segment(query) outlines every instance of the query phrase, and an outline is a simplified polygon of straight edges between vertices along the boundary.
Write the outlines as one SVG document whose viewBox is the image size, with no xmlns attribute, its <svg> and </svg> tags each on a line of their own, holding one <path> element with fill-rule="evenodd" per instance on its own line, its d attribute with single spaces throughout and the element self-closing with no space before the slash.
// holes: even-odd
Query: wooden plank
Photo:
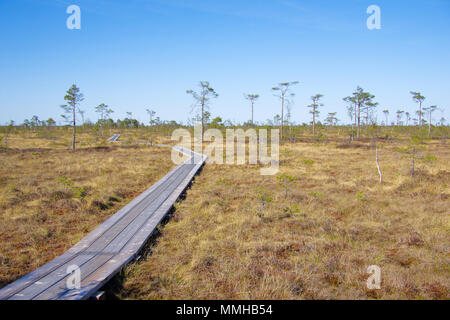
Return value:
<svg viewBox="0 0 450 320">
<path fill-rule="evenodd" d="M 120 136 L 120 134 L 114 134 L 113 136 L 106 140 L 112 142 L 117 142 L 117 141 Z"/>
<path fill-rule="evenodd" d="M 148 220 L 147 224 L 137 232 L 132 241 L 116 256 L 105 264 L 105 266 L 85 279 L 85 283 L 80 290 L 72 290 L 60 298 L 65 299 L 83 299 L 83 295 L 88 296 L 86 293 L 95 292 L 106 282 L 113 276 L 120 271 L 122 267 L 132 260 L 136 254 L 137 254 L 155 229 L 164 217 L 170 210 L 173 204 L 178 198 L 189 184 L 203 163 L 200 163 L 193 168 L 178 186 L 164 204 L 158 208 L 157 212 Z"/>
<path fill-rule="evenodd" d="M 192 157 L 173 169 L 164 177 L 116 213 L 61 256 L 15 282 L 0 290 L 0 299 L 85 299 L 96 292 L 107 281 L 137 255 L 139 251 L 178 198 L 189 184 L 197 172 L 206 160 L 206 156 L 194 153 L 193 151 L 178 147 L 172 147 L 179 151 Z M 77 265 L 81 269 L 82 286 L 81 290 L 67 290 L 65 282 L 68 276 L 66 270 L 68 265 Z"/>
<path fill-rule="evenodd" d="M 63 264 L 71 260 L 78 254 L 85 251 L 99 238 L 115 224 L 129 214 L 130 211 L 154 194 L 155 190 L 168 181 L 170 181 L 171 177 L 180 170 L 180 166 L 173 169 L 164 177 L 140 195 L 130 202 L 124 207 L 85 237 L 61 256 L 34 271 L 0 290 L 0 299 L 4 299 L 21 290 L 32 283 L 37 281 Z"/>
<path fill-rule="evenodd" d="M 158 205 L 150 208 L 136 219 L 135 223 L 131 224 L 129 229 L 125 230 L 104 249 L 104 253 L 116 253 L 118 254 L 122 252 L 123 248 L 135 235 L 144 225 L 146 221 L 153 217 L 158 208 L 162 208 L 161 203 L 158 203 Z M 82 277 L 84 279 L 92 273 L 103 266 L 110 259 L 116 260 L 112 257 L 109 259 L 104 259 L 100 261 L 99 259 L 92 259 L 80 268 Z M 62 291 L 68 291 L 70 290 L 64 289 L 65 283 L 62 279 L 56 287 L 45 292 L 45 295 L 38 296 L 37 299 L 46 299 Z M 172 194 L 174 188 L 170 188 L 168 191 L 162 194 L 163 200 L 166 201 L 167 197 Z M 128 252 L 127 261 L 131 260 L 138 251 L 133 251 L 132 253 Z M 86 291 L 86 281 L 82 280 L 82 289 Z M 187 167 L 185 168 L 189 170 L 185 170 L 187 174 L 190 172 L 191 168 Z M 95 287 L 90 289 L 90 291 L 94 291 L 100 288 Z M 185 179 L 186 175 L 181 175 L 181 178 Z M 178 180 L 177 183 L 170 186 L 178 185 Z M 147 235 L 147 237 L 151 235 L 151 233 Z"/>
<path fill-rule="evenodd" d="M 114 254 L 121 250 L 121 242 L 132 236 L 136 229 L 140 227 L 139 221 L 146 218 L 138 215 L 145 209 L 148 201 L 142 201 L 129 212 L 124 218 L 120 220 L 104 233 L 89 246 L 84 250 L 82 255 L 76 255 L 73 259 L 66 262 L 51 273 L 47 275 L 21 292 L 20 298 L 25 299 L 32 299 L 48 288 L 53 286 L 60 281 L 65 285 L 65 280 L 68 276 L 66 272 L 68 266 L 73 265 L 80 267 L 82 276 L 88 273 L 83 270 L 90 265 L 90 260 L 95 258 L 98 255 Z M 171 176 L 165 183 L 149 195 L 151 200 L 150 205 L 150 213 L 155 210 L 162 201 L 158 199 L 163 198 L 172 184 L 177 183 L 177 179 L 182 173 L 181 168 L 176 174 Z"/>
<path fill-rule="evenodd" d="M 157 210 L 162 207 L 159 202 L 154 208 L 150 208 L 136 219 L 135 223 L 131 224 L 129 229 L 123 232 L 112 242 L 105 248 L 105 252 L 115 252 L 120 253 L 125 245 L 126 245 L 143 226 L 143 225 L 149 218 L 153 218 L 154 215 Z M 81 269 L 81 273 L 83 278 L 90 274 L 94 271 L 100 268 L 104 263 L 93 259 L 94 261 L 90 261 L 85 265 Z M 51 292 L 55 292 L 61 291 L 61 287 L 63 288 L 66 282 L 62 281 L 61 282 L 56 289 L 52 289 L 50 292 L 46 292 L 46 295 L 36 297 L 39 299 L 45 299 L 49 296 L 54 296 Z M 171 195 L 176 187 L 181 181 L 177 181 L 176 183 L 169 185 L 172 187 L 162 194 L 162 197 L 166 199 Z M 186 170 L 184 170 L 188 175 L 192 167 L 190 165 L 184 165 Z M 136 250 L 126 258 L 131 259 L 137 252 Z M 181 179 L 185 179 L 186 175 L 180 175 Z M 86 290 L 86 286 L 82 282 L 83 286 L 83 290 Z M 99 288 L 92 288 L 91 291 L 98 289 Z M 107 261 L 108 259 L 103 260 Z"/>
</svg>

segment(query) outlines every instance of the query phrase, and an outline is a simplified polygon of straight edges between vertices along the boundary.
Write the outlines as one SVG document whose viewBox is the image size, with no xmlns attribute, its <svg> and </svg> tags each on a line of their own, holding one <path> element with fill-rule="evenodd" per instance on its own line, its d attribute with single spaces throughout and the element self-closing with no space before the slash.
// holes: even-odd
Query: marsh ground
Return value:
<svg viewBox="0 0 450 320">
<path fill-rule="evenodd" d="M 404 151 L 409 139 L 379 142 L 379 153 L 384 182 L 380 186 L 375 160 L 375 150 L 371 142 L 286 143 L 280 149 L 280 171 L 277 176 L 261 176 L 257 166 L 243 165 L 206 165 L 187 194 L 187 198 L 177 205 L 175 215 L 162 231 L 162 235 L 145 260 L 129 266 L 123 274 L 122 289 L 116 293 L 122 298 L 131 299 L 412 299 L 448 299 L 450 286 L 449 254 L 450 250 L 450 218 L 449 213 L 450 151 L 444 140 L 427 140 L 416 162 L 416 176 L 410 177 L 411 158 Z M 380 290 L 368 290 L 366 284 L 370 264 L 380 266 L 382 282 Z M 279 180 L 289 176 L 295 180 L 285 188 Z"/>
<path fill-rule="evenodd" d="M 77 242 L 90 231 L 163 176 L 174 166 L 170 160 L 170 151 L 163 148 L 115 143 L 104 143 L 102 138 L 97 143 L 93 140 L 90 147 L 86 141 L 90 138 L 88 134 L 80 134 L 81 148 L 74 152 L 66 150 L 70 143 L 70 134 L 63 133 L 57 139 L 30 133 L 25 135 L 21 132 L 8 138 L 10 149 L 0 151 L 0 288 L 60 255 Z"/>
<path fill-rule="evenodd" d="M 177 204 L 174 214 L 144 258 L 126 268 L 120 275 L 120 286 L 114 288 L 116 296 L 126 299 L 429 299 L 448 299 L 450 286 L 450 218 L 449 213 L 450 153 L 447 142 L 448 129 L 440 129 L 441 138 L 427 139 L 416 145 L 416 175 L 411 177 L 411 139 L 407 133 L 388 128 L 389 138 L 379 140 L 378 145 L 383 184 L 379 185 L 373 140 L 363 139 L 349 143 L 345 129 L 322 131 L 316 139 L 301 131 L 292 143 L 286 142 L 280 147 L 280 172 L 274 176 L 261 176 L 258 165 L 206 165 L 189 190 L 185 199 Z M 0 150 L 0 286 L 5 285 L 61 254 L 91 230 L 170 170 L 173 166 L 168 149 L 145 146 L 150 139 L 160 143 L 170 143 L 170 135 L 149 139 L 157 134 L 145 129 L 109 130 L 102 134 L 88 130 L 80 132 L 77 152 L 70 152 L 70 131 L 66 128 L 41 131 L 18 130 L 8 137 L 8 148 Z M 381 267 L 381 290 L 368 290 L 366 286 L 367 268 L 370 264 Z M 106 143 L 105 139 L 117 131 L 122 134 L 120 143 Z"/>
</svg>

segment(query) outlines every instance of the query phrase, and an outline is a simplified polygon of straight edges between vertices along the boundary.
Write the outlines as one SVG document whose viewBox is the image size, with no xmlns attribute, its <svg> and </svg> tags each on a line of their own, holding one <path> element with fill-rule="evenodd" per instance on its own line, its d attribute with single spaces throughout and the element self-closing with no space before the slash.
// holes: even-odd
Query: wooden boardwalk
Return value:
<svg viewBox="0 0 450 320">
<path fill-rule="evenodd" d="M 73 247 L 57 258 L 0 290 L 0 300 L 10 299 L 17 300 L 48 300 L 61 299 L 76 300 L 87 299 L 98 291 L 101 287 L 127 264 L 136 258 L 140 250 L 179 197 L 189 185 L 198 171 L 206 161 L 206 157 L 188 150 L 177 147 L 172 147 L 181 152 L 190 155 L 190 159 L 173 169 L 164 177 L 91 232 Z M 73 266 L 79 267 L 81 283 L 80 289 L 69 289 L 66 283 L 71 274 L 67 272 Z"/>
<path fill-rule="evenodd" d="M 114 134 L 113 136 L 106 140 L 112 142 L 117 142 L 117 141 L 120 136 L 120 134 Z"/>
</svg>

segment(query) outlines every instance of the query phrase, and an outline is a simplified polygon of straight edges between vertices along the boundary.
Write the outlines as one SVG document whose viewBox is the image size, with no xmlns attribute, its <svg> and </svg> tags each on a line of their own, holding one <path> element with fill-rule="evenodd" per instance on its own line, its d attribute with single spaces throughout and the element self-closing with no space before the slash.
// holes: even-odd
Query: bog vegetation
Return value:
<svg viewBox="0 0 450 320">
<path fill-rule="evenodd" d="M 170 161 L 170 151 L 163 148 L 149 148 L 133 143 L 136 134 L 130 132 L 124 134 L 125 143 L 116 145 L 92 138 L 92 132 L 79 128 L 78 150 L 68 152 L 72 142 L 72 132 L 71 128 L 35 129 L 14 128 L 8 135 L 8 148 L 3 147 L 0 152 L 0 288 L 62 254 L 90 231 L 155 182 L 174 166 Z M 105 139 L 110 132 L 105 133 Z"/>
<path fill-rule="evenodd" d="M 263 123 L 254 122 L 253 114 L 257 113 L 259 93 L 246 94 L 251 121 L 239 124 L 210 115 L 209 106 L 218 95 L 208 82 L 200 82 L 200 89 L 187 91 L 194 99 L 193 109 L 198 111 L 192 122 L 199 121 L 205 128 L 281 128 L 280 171 L 276 176 L 260 176 L 259 165 L 206 165 L 166 226 L 160 226 L 162 235 L 144 258 L 126 268 L 111 289 L 118 297 L 136 299 L 209 299 L 214 298 L 237 299 L 449 299 L 449 188 L 450 178 L 448 138 L 449 130 L 445 119 L 434 120 L 433 114 L 439 107 L 424 105 L 425 97 L 418 92 L 410 92 L 418 107 L 416 115 L 398 110 L 392 122 L 388 110 L 383 110 L 383 122 L 377 121 L 375 96 L 359 88 L 345 99 L 350 125 L 341 125 L 335 112 L 331 112 L 320 122 L 321 94 L 311 96 L 311 123 L 295 124 L 290 116 L 296 82 L 279 83 L 273 90 L 281 102 L 280 114 Z M 169 150 L 153 146 L 157 143 L 170 144 L 172 130 L 182 127 L 192 129 L 191 123 L 183 125 L 173 121 L 162 121 L 154 110 L 146 109 L 149 123 L 140 123 L 129 111 L 125 118 L 114 121 L 111 117 L 114 112 L 106 103 L 96 107 L 98 122 L 85 121 L 80 89 L 73 85 L 64 98 L 68 104 L 62 106 L 67 124 L 59 127 L 52 118 L 42 121 L 36 115 L 20 124 L 11 123 L 0 129 L 0 288 L 61 254 L 99 224 L 169 171 L 172 166 Z M 370 290 L 366 288 L 367 268 L 378 264 L 382 273 L 381 290 Z M 115 133 L 122 134 L 117 144 L 105 140 Z"/>
<path fill-rule="evenodd" d="M 178 204 L 174 216 L 163 229 L 157 244 L 151 247 L 151 255 L 126 268 L 114 292 L 123 299 L 449 299 L 449 275 L 448 265 L 450 216 L 448 211 L 450 174 L 449 167 L 450 154 L 445 133 L 440 138 L 411 138 L 410 133 L 394 128 L 382 128 L 383 138 L 376 141 L 367 137 L 352 142 L 343 134 L 344 129 L 319 129 L 324 138 L 318 139 L 304 133 L 293 142 L 285 141 L 280 150 L 280 171 L 277 176 L 260 176 L 258 165 L 206 165 L 187 194 L 186 199 Z M 366 285 L 367 268 L 374 264 L 381 268 L 382 281 L 380 290 L 369 290 Z M 375 158 L 376 150 L 383 177 L 381 185 Z"/>
</svg>

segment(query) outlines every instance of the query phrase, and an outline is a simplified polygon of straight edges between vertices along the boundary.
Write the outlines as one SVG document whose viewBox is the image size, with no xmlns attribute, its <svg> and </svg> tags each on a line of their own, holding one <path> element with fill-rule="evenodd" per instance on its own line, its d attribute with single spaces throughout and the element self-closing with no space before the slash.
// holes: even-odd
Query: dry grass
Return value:
<svg viewBox="0 0 450 320">
<path fill-rule="evenodd" d="M 368 139 L 348 144 L 345 137 L 333 137 L 336 133 L 327 132 L 327 139 L 313 139 L 308 136 L 281 147 L 281 164 L 279 176 L 285 174 L 297 180 L 285 190 L 276 176 L 262 177 L 257 166 L 207 165 L 188 192 L 187 199 L 177 204 L 174 217 L 162 230 L 162 235 L 147 257 L 125 269 L 122 289 L 118 294 L 121 298 L 136 299 L 378 299 L 449 299 L 449 181 L 449 149 L 444 140 L 428 140 L 427 162 L 418 161 L 416 177 L 409 176 L 410 162 L 407 155 L 397 152 L 408 144 L 399 136 L 380 144 L 380 160 L 384 182 L 379 186 L 374 151 Z M 76 153 L 66 151 L 70 146 L 70 129 L 56 128 L 34 132 L 20 130 L 8 137 L 8 150 L 0 150 L 0 287 L 16 279 L 61 254 L 104 220 L 171 169 L 170 150 L 144 146 L 155 134 L 146 129 L 107 130 L 102 134 L 80 129 Z M 382 274 L 381 290 L 366 289 L 367 269 L 370 265 L 380 265 Z M 122 134 L 120 143 L 106 143 L 105 139 L 117 131 Z M 169 143 L 171 138 L 164 134 L 153 141 L 160 143 Z M 262 210 L 261 195 L 268 201 Z"/>
<path fill-rule="evenodd" d="M 380 186 L 375 162 L 375 151 L 368 142 L 359 142 L 357 147 L 347 147 L 340 142 L 287 144 L 281 147 L 281 172 L 296 178 L 296 183 L 288 188 L 287 196 L 276 177 L 262 177 L 257 166 L 207 165 L 188 192 L 186 200 L 178 204 L 175 215 L 162 231 L 162 235 L 146 260 L 132 265 L 125 270 L 122 290 L 118 293 L 121 298 L 136 299 L 435 299 L 449 299 L 450 279 L 449 206 L 450 158 L 448 146 L 437 140 L 428 141 L 428 152 L 437 158 L 432 162 L 419 164 L 419 169 L 414 179 L 409 176 L 410 160 L 395 150 L 406 145 L 399 140 L 385 142 L 380 150 L 380 162 L 385 181 Z M 371 264 L 381 266 L 382 285 L 380 290 L 366 289 L 367 269 Z M 262 193 L 272 199 L 262 212 L 261 201 L 258 197 Z"/>
<path fill-rule="evenodd" d="M 168 172 L 173 165 L 170 159 L 170 149 L 132 145 L 123 146 L 119 143 L 105 143 L 103 138 L 90 140 L 89 132 L 80 134 L 81 145 L 86 147 L 73 152 L 65 150 L 70 146 L 70 130 L 57 138 L 31 133 L 19 132 L 9 138 L 9 145 L 12 149 L 0 151 L 0 288 L 60 255 L 98 225 Z"/>
</svg>

